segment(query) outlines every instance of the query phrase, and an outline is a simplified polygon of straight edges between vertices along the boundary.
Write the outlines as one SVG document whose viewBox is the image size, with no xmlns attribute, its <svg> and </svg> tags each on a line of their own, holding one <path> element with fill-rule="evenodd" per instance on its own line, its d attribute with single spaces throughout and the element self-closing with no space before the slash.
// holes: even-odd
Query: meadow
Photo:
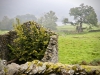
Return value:
<svg viewBox="0 0 100 75">
<path fill-rule="evenodd" d="M 75 26 L 67 25 L 63 25 L 65 26 L 61 26 L 57 27 L 59 31 L 58 35 L 59 34 L 58 44 L 59 42 L 58 46 L 59 44 L 59 62 L 66 64 L 75 64 L 84 62 L 88 63 L 93 62 L 100 61 L 100 32 L 88 32 L 88 29 L 85 29 L 83 33 L 79 34 L 75 34 L 71 33 L 73 34 L 68 34 L 67 32 L 63 32 L 63 30 L 72 31 L 74 32 L 75 30 Z M 97 27 L 93 27 L 92 30 L 96 30 L 100 29 L 100 28 Z M 83 25 L 83 27 L 87 27 L 87 25 Z"/>
<path fill-rule="evenodd" d="M 58 40 L 59 46 L 59 62 L 66 64 L 71 64 L 82 63 L 80 62 L 84 61 L 88 63 L 93 61 L 94 60 L 100 60 L 100 32 L 93 32 L 91 33 L 81 34 L 67 35 L 63 36 L 59 36 L 59 40 L 58 38 L 59 42 Z"/>
</svg>

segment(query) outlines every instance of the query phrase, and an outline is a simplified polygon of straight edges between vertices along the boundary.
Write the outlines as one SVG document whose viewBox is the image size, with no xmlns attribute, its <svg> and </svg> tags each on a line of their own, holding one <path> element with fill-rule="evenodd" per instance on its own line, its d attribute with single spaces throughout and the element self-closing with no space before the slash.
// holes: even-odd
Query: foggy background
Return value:
<svg viewBox="0 0 100 75">
<path fill-rule="evenodd" d="M 70 19 L 68 20 L 73 20 L 73 17 L 70 17 L 69 12 L 70 8 L 76 7 L 80 5 L 81 3 L 85 3 L 83 4 L 91 6 L 95 9 L 95 11 L 97 14 L 98 21 L 100 22 L 100 16 L 99 12 L 100 14 L 99 6 L 100 0 L 0 0 L 0 19 L 1 21 L 4 16 L 8 16 L 9 18 L 13 18 L 18 15 L 22 15 L 29 14 L 35 15 L 36 18 L 38 18 L 42 16 L 46 13 L 50 11 L 54 11 L 55 13 L 58 18 L 58 22 L 61 22 L 63 18 L 64 18 L 66 17 Z"/>
</svg>

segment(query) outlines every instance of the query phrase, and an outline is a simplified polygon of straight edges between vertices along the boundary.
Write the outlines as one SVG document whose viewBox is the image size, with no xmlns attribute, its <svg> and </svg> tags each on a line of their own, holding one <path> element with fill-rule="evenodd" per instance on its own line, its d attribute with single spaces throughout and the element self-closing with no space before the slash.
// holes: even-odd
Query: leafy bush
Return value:
<svg viewBox="0 0 100 75">
<path fill-rule="evenodd" d="M 44 28 L 36 23 L 37 22 L 29 22 L 31 21 L 27 22 L 22 25 L 20 25 L 19 21 L 17 25 L 14 25 L 14 28 L 17 33 L 17 38 L 13 40 L 14 44 L 13 45 L 9 45 L 11 51 L 10 56 L 11 59 L 10 60 L 17 58 L 19 61 L 25 61 L 23 62 L 30 61 L 31 61 L 35 59 L 41 60 L 43 57 L 49 42 L 50 36 L 54 34 L 54 33 L 48 30 L 45 29 L 47 28 Z"/>
</svg>

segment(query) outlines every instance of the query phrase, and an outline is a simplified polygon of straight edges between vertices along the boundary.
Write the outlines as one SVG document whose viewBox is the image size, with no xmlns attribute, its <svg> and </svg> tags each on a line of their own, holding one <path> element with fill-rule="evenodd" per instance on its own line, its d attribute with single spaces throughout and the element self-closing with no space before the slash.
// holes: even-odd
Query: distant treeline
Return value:
<svg viewBox="0 0 100 75">
<path fill-rule="evenodd" d="M 57 17 L 55 14 L 55 12 L 51 11 L 45 14 L 39 18 L 37 18 L 33 15 L 31 14 L 21 15 L 17 15 L 17 16 L 13 18 L 9 18 L 8 16 L 4 16 L 2 20 L 0 22 L 0 30 L 12 30 L 13 28 L 13 24 L 16 24 L 16 19 L 20 19 L 19 20 L 21 24 L 28 21 L 35 21 L 40 24 L 47 28 L 51 29 L 52 30 L 56 30 L 57 23 L 56 25 L 56 23 L 58 18 Z"/>
<path fill-rule="evenodd" d="M 20 23 L 23 23 L 27 21 L 32 21 L 32 20 L 36 21 L 37 19 L 34 15 L 28 14 L 24 15 L 17 15 L 17 16 L 13 18 L 9 18 L 8 16 L 4 16 L 2 20 L 0 22 L 0 30 L 12 30 L 13 28 L 13 24 L 16 23 L 16 19 L 17 17 L 20 21 Z"/>
</svg>

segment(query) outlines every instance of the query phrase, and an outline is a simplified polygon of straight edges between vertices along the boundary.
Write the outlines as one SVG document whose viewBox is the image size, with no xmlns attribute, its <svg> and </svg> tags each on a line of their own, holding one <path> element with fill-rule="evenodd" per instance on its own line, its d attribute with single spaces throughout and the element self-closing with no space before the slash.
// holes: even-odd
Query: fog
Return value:
<svg viewBox="0 0 100 75">
<path fill-rule="evenodd" d="M 35 15 L 37 18 L 43 15 L 51 10 L 55 12 L 58 18 L 59 18 L 58 21 L 60 21 L 64 18 L 66 17 L 70 19 L 68 20 L 72 20 L 73 19 L 69 16 L 69 12 L 70 8 L 78 6 L 82 3 L 86 4 L 84 5 L 89 5 L 93 7 L 95 10 L 95 11 L 97 14 L 99 20 L 100 22 L 100 16 L 99 12 L 100 14 L 99 6 L 100 0 L 0 0 L 0 21 L 3 17 L 4 16 L 9 16 L 7 17 L 12 18 L 16 16 L 16 15 L 20 15 L 31 14 Z"/>
</svg>

